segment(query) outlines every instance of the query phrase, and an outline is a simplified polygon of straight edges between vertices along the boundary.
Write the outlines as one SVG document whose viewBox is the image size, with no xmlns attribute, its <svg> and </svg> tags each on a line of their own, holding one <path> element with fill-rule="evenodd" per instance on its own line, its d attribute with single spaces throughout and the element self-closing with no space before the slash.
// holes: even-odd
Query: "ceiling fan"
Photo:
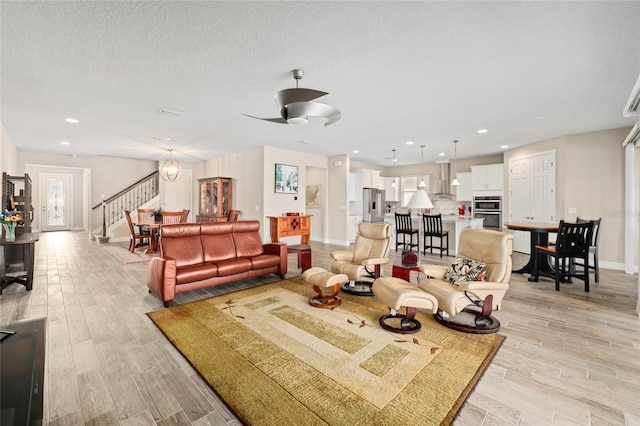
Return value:
<svg viewBox="0 0 640 426">
<path fill-rule="evenodd" d="M 338 109 L 330 105 L 319 102 L 313 102 L 316 99 L 329 93 L 312 89 L 298 88 L 298 82 L 302 79 L 304 72 L 302 69 L 294 69 L 290 73 L 296 81 L 296 87 L 282 90 L 276 93 L 275 97 L 276 103 L 280 111 L 281 117 L 277 118 L 262 118 L 244 114 L 249 117 L 281 124 L 304 124 L 308 123 L 310 117 L 320 117 L 326 119 L 325 127 L 337 121 L 341 118 L 341 114 Z"/>
</svg>

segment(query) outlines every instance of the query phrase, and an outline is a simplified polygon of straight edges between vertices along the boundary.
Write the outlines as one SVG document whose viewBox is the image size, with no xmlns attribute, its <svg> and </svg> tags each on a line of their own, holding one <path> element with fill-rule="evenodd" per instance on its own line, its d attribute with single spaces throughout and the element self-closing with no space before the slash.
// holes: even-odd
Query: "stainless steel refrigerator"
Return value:
<svg viewBox="0 0 640 426">
<path fill-rule="evenodd" d="M 385 191 L 377 188 L 363 188 L 363 222 L 383 222 L 385 213 L 384 209 L 385 201 Z"/>
</svg>

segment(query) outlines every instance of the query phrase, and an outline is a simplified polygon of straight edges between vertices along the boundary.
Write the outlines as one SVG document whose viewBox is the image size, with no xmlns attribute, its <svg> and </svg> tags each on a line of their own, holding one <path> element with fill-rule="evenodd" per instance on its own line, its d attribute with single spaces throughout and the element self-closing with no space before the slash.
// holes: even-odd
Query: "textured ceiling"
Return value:
<svg viewBox="0 0 640 426">
<path fill-rule="evenodd" d="M 180 161 L 193 162 L 263 145 L 327 155 L 348 153 L 353 160 L 389 166 L 392 149 L 397 149 L 398 165 L 420 162 L 420 145 L 425 144 L 425 161 L 436 161 L 440 152 L 453 158 L 453 140 L 458 138 L 458 159 L 500 153 L 500 145 L 518 146 L 566 134 L 634 125 L 636 118 L 623 117 L 622 110 L 640 71 L 640 2 L 221 2 L 1 1 L 1 122 L 19 150 L 86 156 L 101 155 L 160 160 L 171 147 Z M 294 67 L 306 70 L 300 86 L 330 92 L 320 100 L 340 108 L 342 119 L 328 128 L 315 120 L 305 126 L 276 124 L 245 117 L 243 113 L 261 117 L 278 117 L 273 94 L 295 84 L 289 73 Z M 182 118 L 168 117 L 156 112 L 163 106 L 187 112 Z M 64 122 L 66 116 L 81 120 L 75 125 Z M 154 136 L 171 137 L 170 141 L 155 140 Z"/>
</svg>

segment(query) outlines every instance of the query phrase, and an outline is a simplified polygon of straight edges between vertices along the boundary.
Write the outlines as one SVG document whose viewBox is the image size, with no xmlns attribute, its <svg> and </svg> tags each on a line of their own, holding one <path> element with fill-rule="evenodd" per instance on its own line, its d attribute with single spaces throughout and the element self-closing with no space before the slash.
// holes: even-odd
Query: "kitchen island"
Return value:
<svg viewBox="0 0 640 426">
<path fill-rule="evenodd" d="M 482 228 L 483 226 L 484 219 L 474 219 L 467 215 L 463 216 L 455 215 L 442 215 L 442 222 L 443 230 L 449 231 L 449 255 L 453 256 L 457 255 L 457 248 L 460 234 L 464 228 Z M 385 222 L 391 224 L 392 234 L 392 248 L 395 248 L 395 218 L 394 214 L 387 214 L 385 217 Z M 413 213 L 412 217 L 413 228 L 420 229 L 421 233 L 424 229 L 420 221 L 422 215 Z M 422 247 L 423 243 L 423 238 L 420 234 L 419 239 L 419 246 Z"/>
</svg>

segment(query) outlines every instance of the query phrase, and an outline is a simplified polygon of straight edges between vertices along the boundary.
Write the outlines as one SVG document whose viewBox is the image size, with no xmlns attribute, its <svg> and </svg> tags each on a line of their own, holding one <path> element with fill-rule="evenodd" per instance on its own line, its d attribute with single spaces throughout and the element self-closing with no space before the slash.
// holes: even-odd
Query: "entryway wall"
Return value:
<svg viewBox="0 0 640 426">
<path fill-rule="evenodd" d="M 305 213 L 308 215 L 312 215 L 311 241 L 325 242 L 325 226 L 326 208 L 328 201 L 327 171 L 325 168 L 311 167 L 306 167 L 306 181 L 305 194 L 306 208 Z M 306 193 L 307 187 L 317 185 L 319 186 L 319 203 L 318 207 L 312 206 L 309 205 Z"/>
</svg>

